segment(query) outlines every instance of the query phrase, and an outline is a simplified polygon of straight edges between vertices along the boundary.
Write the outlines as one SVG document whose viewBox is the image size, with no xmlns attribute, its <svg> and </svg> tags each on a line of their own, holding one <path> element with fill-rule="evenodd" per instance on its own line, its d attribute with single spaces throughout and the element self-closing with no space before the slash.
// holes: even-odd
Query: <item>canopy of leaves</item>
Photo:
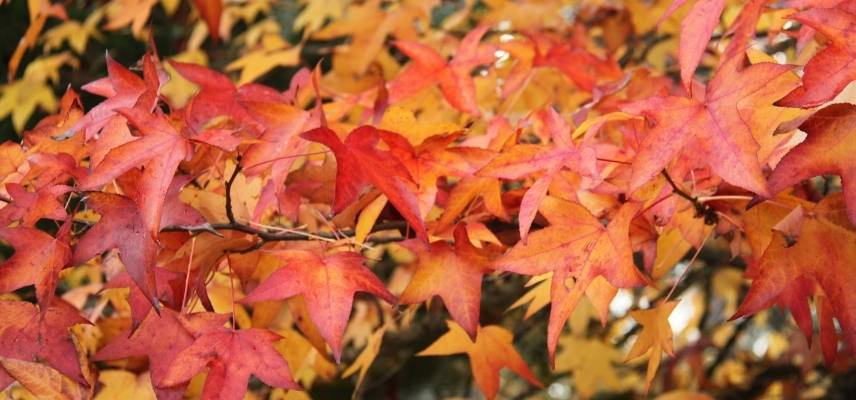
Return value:
<svg viewBox="0 0 856 400">
<path fill-rule="evenodd" d="M 856 0 L 540 0 L 536 1 L 218 0 L 0 1 L 2 76 L 0 101 L 0 396 L 12 398 L 104 399 L 509 398 L 850 398 L 856 373 L 856 29 Z"/>
</svg>

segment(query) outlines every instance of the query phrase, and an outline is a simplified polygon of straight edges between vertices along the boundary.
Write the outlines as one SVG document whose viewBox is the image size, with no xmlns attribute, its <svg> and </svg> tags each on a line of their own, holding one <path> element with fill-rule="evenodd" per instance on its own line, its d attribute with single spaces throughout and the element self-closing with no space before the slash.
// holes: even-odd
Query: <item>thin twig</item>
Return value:
<svg viewBox="0 0 856 400">
<path fill-rule="evenodd" d="M 225 198 L 225 209 L 228 221 L 233 224 L 237 224 L 232 207 L 232 197 L 231 190 L 232 186 L 238 175 L 241 170 L 240 161 L 240 156 L 239 156 L 231 177 L 226 181 L 225 186 L 226 191 Z"/>
</svg>

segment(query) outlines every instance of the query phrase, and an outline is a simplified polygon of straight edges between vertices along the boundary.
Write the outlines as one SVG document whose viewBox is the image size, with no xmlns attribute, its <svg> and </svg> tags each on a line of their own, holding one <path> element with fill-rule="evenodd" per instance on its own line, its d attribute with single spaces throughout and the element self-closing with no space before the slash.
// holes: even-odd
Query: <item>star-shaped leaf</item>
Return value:
<svg viewBox="0 0 856 400">
<path fill-rule="evenodd" d="M 409 284 L 398 298 L 402 304 L 411 304 L 423 302 L 430 299 L 435 295 L 440 297 L 454 320 L 474 339 L 479 325 L 479 315 L 482 281 L 484 274 L 490 271 L 490 257 L 485 251 L 475 248 L 470 242 L 464 224 L 459 224 L 454 231 L 454 247 L 443 241 L 434 242 L 427 251 L 417 248 L 416 270 Z"/>
<path fill-rule="evenodd" d="M 479 327 L 475 341 L 471 340 L 468 334 L 455 322 L 447 321 L 449 331 L 424 350 L 416 355 L 423 356 L 442 356 L 465 353 L 469 356 L 472 372 L 477 384 L 486 398 L 491 399 L 496 398 L 499 392 L 500 371 L 507 367 L 535 386 L 541 387 L 541 383 L 535 377 L 514 347 L 512 334 L 504 328 L 496 325 Z"/>
<path fill-rule="evenodd" d="M 375 295 L 393 305 L 397 300 L 384 286 L 382 282 L 364 265 L 364 259 L 360 254 L 349 252 L 342 252 L 323 257 L 309 251 L 285 250 L 274 253 L 286 262 L 285 266 L 272 274 L 246 297 L 241 301 L 248 303 L 269 300 L 284 299 L 299 295 L 303 296 L 311 319 L 326 342 L 330 345 L 337 361 L 341 358 L 342 337 L 350 315 L 355 292 L 367 292 Z"/>
<path fill-rule="evenodd" d="M 225 328 L 205 331 L 188 347 L 176 354 L 160 383 L 166 387 L 178 385 L 187 382 L 207 366 L 209 370 L 201 396 L 202 399 L 241 400 L 247 391 L 247 385 L 251 375 L 255 376 L 268 385 L 293 390 L 301 390 L 300 386 L 293 381 L 288 365 L 282 355 L 275 349 L 274 344 L 282 338 L 267 329 L 252 328 L 235 331 Z"/>
<path fill-rule="evenodd" d="M 787 153 L 770 176 L 768 181 L 771 193 L 775 194 L 805 179 L 824 174 L 836 174 L 841 176 L 845 200 L 850 221 L 856 226 L 856 158 L 853 153 L 856 149 L 856 105 L 843 103 L 831 105 L 819 111 L 806 121 L 800 128 L 808 134 L 806 140 Z"/>
</svg>

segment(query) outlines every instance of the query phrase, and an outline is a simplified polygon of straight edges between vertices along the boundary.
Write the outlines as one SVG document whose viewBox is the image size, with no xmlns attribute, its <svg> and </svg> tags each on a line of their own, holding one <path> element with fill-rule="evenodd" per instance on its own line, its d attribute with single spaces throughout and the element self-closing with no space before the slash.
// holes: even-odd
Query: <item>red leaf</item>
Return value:
<svg viewBox="0 0 856 400">
<path fill-rule="evenodd" d="M 354 294 L 358 292 L 369 292 L 394 305 L 396 299 L 384 286 L 382 282 L 364 265 L 364 258 L 357 253 L 345 252 L 323 257 L 307 251 L 289 250 L 273 253 L 286 262 L 285 266 L 272 274 L 246 297 L 241 301 L 250 303 L 267 300 L 284 299 L 299 295 L 304 297 L 310 318 L 332 350 L 337 361 L 341 358 L 342 336 L 347 324 L 351 311 Z"/>
<path fill-rule="evenodd" d="M 255 376 L 268 385 L 293 390 L 301 390 L 300 386 L 292 380 L 288 365 L 283 357 L 275 350 L 274 345 L 281 337 L 265 329 L 252 328 L 235 331 L 223 327 L 202 333 L 191 345 L 178 353 L 173 360 L 160 383 L 167 387 L 185 383 L 207 366 L 209 367 L 205 385 L 201 395 L 201 399 L 241 400 L 247 390 L 247 384 L 251 375 Z"/>
</svg>

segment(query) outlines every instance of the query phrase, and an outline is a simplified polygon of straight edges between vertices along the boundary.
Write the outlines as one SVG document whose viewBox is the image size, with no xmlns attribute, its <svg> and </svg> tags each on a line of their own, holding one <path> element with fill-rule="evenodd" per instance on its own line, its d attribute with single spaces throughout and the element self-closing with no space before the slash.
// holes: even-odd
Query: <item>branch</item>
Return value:
<svg viewBox="0 0 856 400">
<path fill-rule="evenodd" d="M 187 232 L 193 234 L 204 232 L 237 231 L 257 236 L 264 242 L 281 241 L 299 241 L 308 240 L 307 235 L 297 232 L 273 232 L 269 230 L 256 228 L 252 226 L 234 222 L 224 223 L 205 224 L 190 226 L 172 225 L 163 227 L 160 232 Z M 407 225 L 405 221 L 393 221 L 375 224 L 371 232 L 376 232 L 395 229 L 403 229 Z M 354 237 L 356 233 L 353 228 L 340 231 L 336 234 L 325 232 L 313 233 L 312 235 L 327 239 L 339 239 L 343 237 Z M 375 243 L 383 243 L 403 240 L 405 238 L 379 238 L 371 241 Z"/>
<path fill-rule="evenodd" d="M 661 173 L 665 178 L 672 188 L 673 192 L 674 193 L 687 200 L 692 203 L 696 211 L 696 217 L 704 217 L 705 224 L 710 225 L 715 225 L 718 221 L 719 217 L 714 209 L 709 204 L 701 202 L 697 197 L 692 196 L 681 189 L 677 185 L 673 180 L 665 169 Z"/>
<path fill-rule="evenodd" d="M 237 161 L 235 167 L 231 176 L 225 183 L 225 187 L 226 191 L 225 196 L 225 209 L 228 221 L 233 225 L 237 224 L 232 207 L 232 197 L 231 192 L 232 186 L 238 175 L 241 170 L 240 162 L 241 160 L 240 156 L 238 156 Z"/>
</svg>

